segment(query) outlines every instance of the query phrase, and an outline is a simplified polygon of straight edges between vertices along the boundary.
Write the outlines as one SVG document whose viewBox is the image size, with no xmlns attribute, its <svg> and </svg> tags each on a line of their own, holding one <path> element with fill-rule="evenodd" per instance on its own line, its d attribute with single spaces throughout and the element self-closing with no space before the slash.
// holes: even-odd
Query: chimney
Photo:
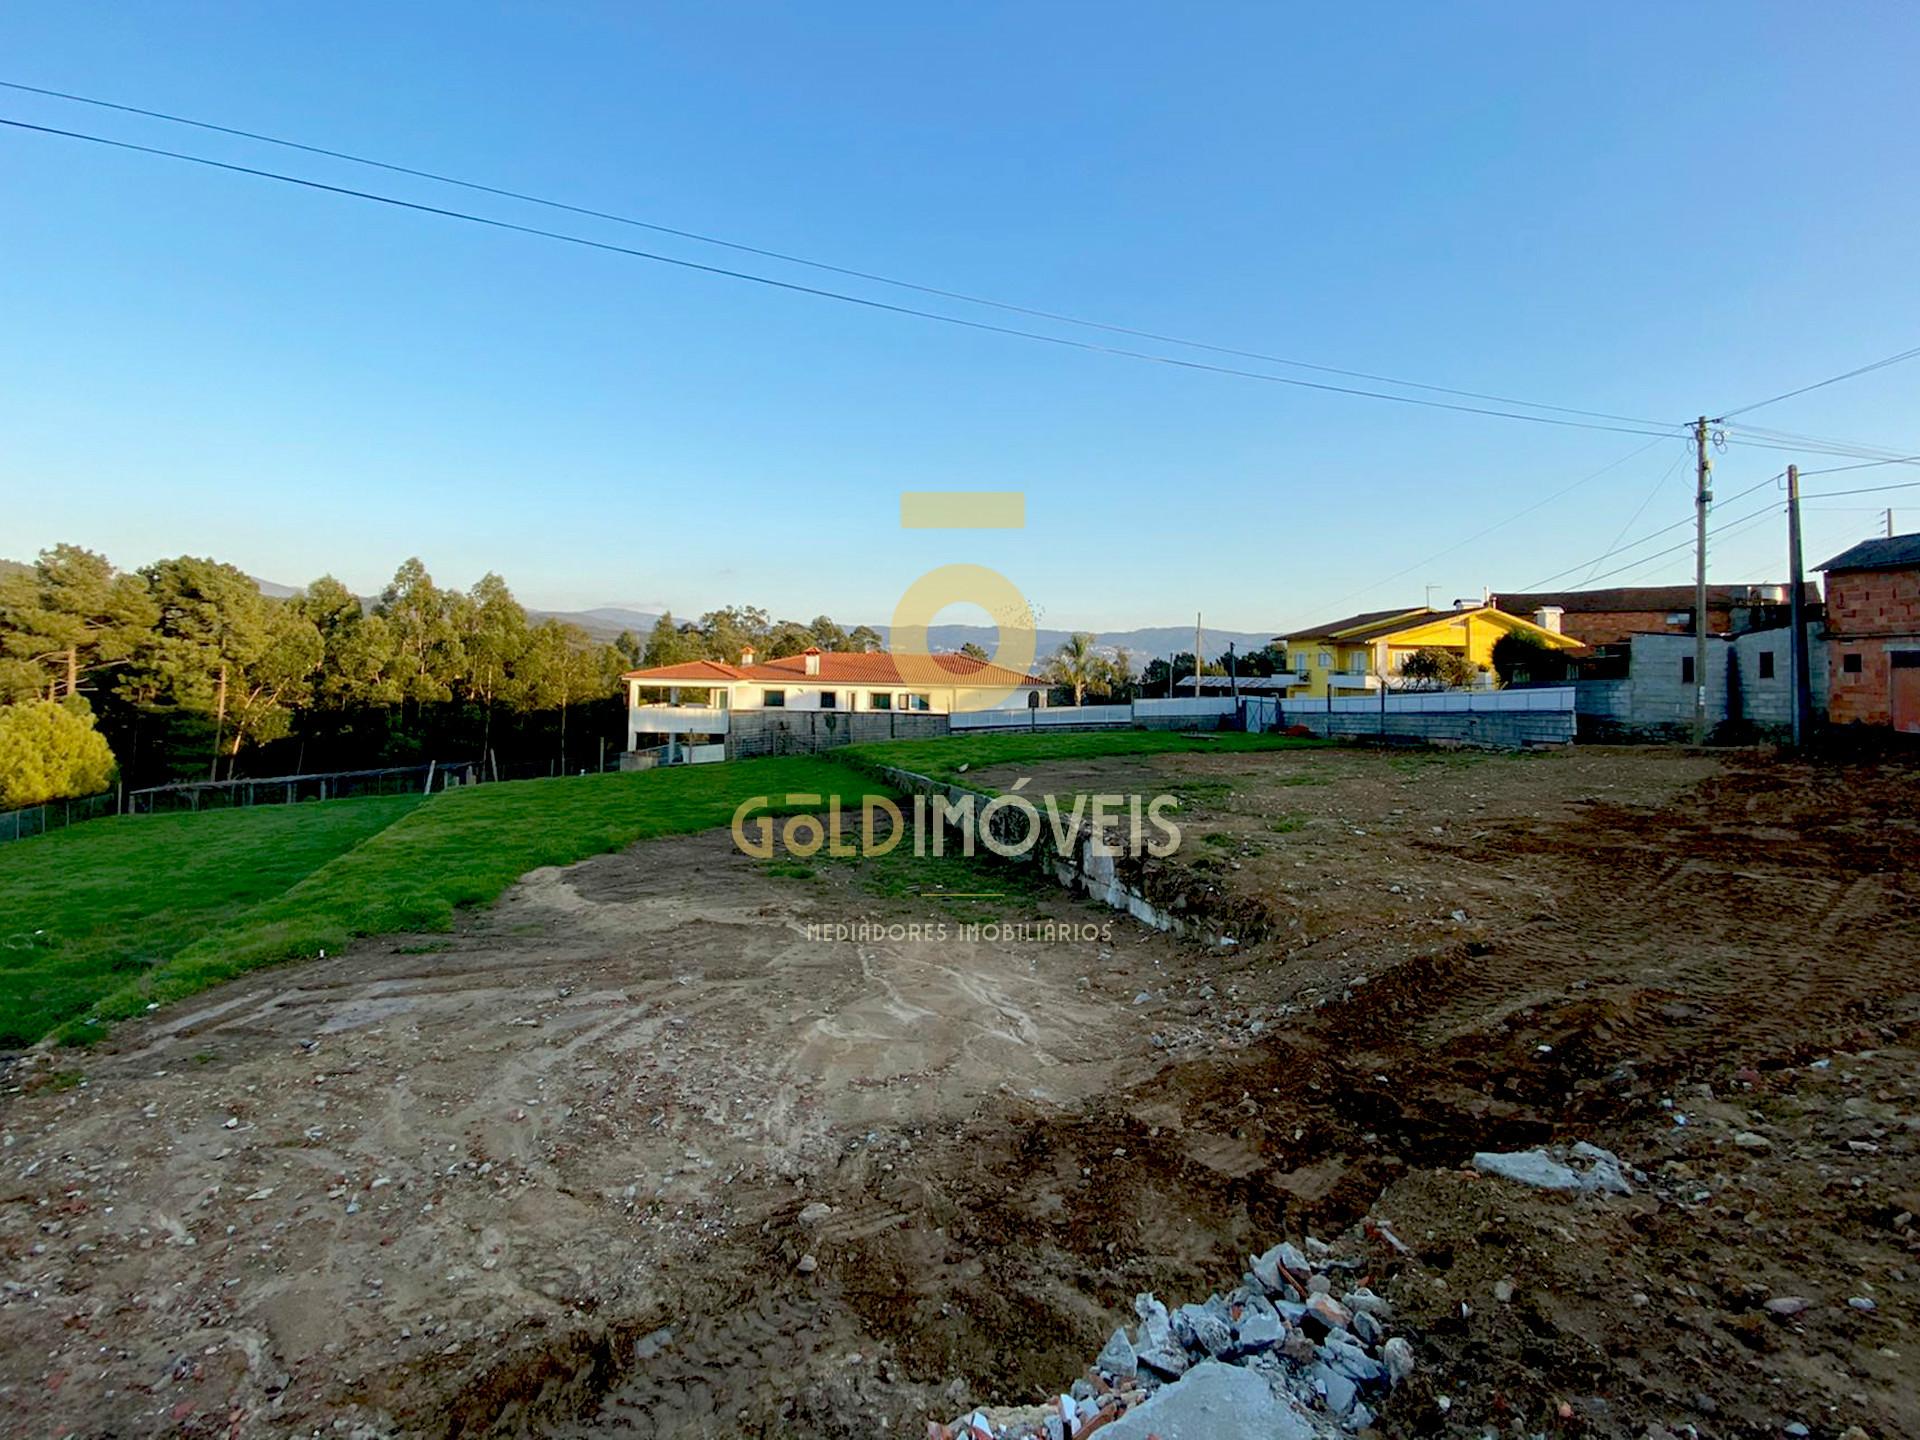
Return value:
<svg viewBox="0 0 1920 1440">
<path fill-rule="evenodd" d="M 809 676 L 817 676 L 820 672 L 820 659 L 822 652 L 818 647 L 810 646 L 803 651 L 804 667 L 804 673 Z"/>
<path fill-rule="evenodd" d="M 1554 606 L 1544 606 L 1534 612 L 1533 621 L 1539 627 L 1557 634 L 1562 632 L 1563 607 Z"/>
<path fill-rule="evenodd" d="M 740 655 L 739 663 L 741 667 L 749 667 L 754 663 L 755 651 L 751 645 L 742 648 Z"/>
</svg>

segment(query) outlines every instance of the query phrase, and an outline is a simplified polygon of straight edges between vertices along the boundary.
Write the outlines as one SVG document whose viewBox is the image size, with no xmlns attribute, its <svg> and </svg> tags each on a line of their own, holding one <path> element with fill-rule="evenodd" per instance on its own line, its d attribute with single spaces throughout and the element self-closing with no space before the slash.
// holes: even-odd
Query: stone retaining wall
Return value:
<svg viewBox="0 0 1920 1440">
<path fill-rule="evenodd" d="M 1098 854 L 1092 848 L 1093 827 L 1084 817 L 1068 826 L 1064 848 L 1052 832 L 1041 796 L 1029 796 L 1040 811 L 1041 835 L 1022 857 L 1002 857 L 976 839 L 975 853 L 1004 863 L 1040 866 L 1066 889 L 1080 893 L 1164 931 L 1214 944 L 1243 944 L 1262 937 L 1271 926 L 1271 917 L 1258 902 L 1226 895 L 1196 873 L 1144 854 L 1138 856 Z M 909 797 L 938 798 L 966 812 L 979 836 L 979 818 L 996 796 L 893 766 L 875 766 L 870 772 Z M 997 837 L 1010 846 L 1025 838 L 1025 812 L 1002 807 L 991 816 Z M 959 823 L 946 822 L 956 841 L 961 834 Z"/>
</svg>

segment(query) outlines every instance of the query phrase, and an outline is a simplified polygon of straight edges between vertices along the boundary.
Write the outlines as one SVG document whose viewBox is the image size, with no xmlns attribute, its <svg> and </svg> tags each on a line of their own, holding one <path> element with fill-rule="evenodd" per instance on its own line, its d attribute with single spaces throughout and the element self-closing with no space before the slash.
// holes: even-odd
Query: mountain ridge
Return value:
<svg viewBox="0 0 1920 1440">
<path fill-rule="evenodd" d="M 610 642 L 628 630 L 644 641 L 660 617 L 658 613 L 605 604 L 571 612 L 527 607 L 526 614 L 535 621 L 552 619 L 577 626 L 597 641 Z M 1192 626 L 1149 626 L 1120 631 L 1096 631 L 1096 651 L 1109 659 L 1124 650 L 1139 668 L 1152 659 L 1191 651 L 1194 635 Z M 937 653 L 953 653 L 969 642 L 992 651 L 998 638 L 995 627 L 963 624 L 938 624 L 928 627 L 928 646 Z M 1274 633 L 1205 628 L 1202 635 L 1209 656 L 1218 656 L 1230 642 L 1243 653 L 1270 644 Z M 1045 661 L 1075 632 L 1042 627 L 1036 630 L 1036 661 Z M 302 593 L 303 589 L 252 576 L 263 594 L 284 599 Z M 884 641 L 890 637 L 889 625 L 873 625 Z M 371 597 L 361 597 L 363 605 L 372 604 Z"/>
</svg>

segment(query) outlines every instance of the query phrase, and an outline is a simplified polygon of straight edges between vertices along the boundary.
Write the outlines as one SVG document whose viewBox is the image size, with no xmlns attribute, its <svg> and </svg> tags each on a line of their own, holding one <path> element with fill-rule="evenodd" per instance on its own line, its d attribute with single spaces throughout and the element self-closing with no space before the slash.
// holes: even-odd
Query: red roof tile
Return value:
<svg viewBox="0 0 1920 1440">
<path fill-rule="evenodd" d="M 651 683 L 682 683 L 692 685 L 710 685 L 723 684 L 743 678 L 744 672 L 740 667 L 704 659 L 665 666 L 626 672 L 623 678 L 642 680 Z"/>
</svg>

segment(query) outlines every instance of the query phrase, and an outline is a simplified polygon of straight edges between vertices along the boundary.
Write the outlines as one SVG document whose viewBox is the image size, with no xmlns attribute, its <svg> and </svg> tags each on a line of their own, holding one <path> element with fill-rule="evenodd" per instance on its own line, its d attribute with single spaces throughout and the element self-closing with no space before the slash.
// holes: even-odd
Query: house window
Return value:
<svg viewBox="0 0 1920 1440">
<path fill-rule="evenodd" d="M 1318 663 L 1320 668 L 1325 669 L 1330 669 L 1333 664 L 1333 657 L 1330 652 L 1323 650 L 1318 653 Z"/>
<path fill-rule="evenodd" d="M 931 707 L 930 695 L 922 693 L 900 692 L 898 696 L 899 708 L 911 711 L 930 711 Z"/>
<path fill-rule="evenodd" d="M 890 711 L 892 707 L 892 692 L 868 692 L 868 705 L 870 710 L 881 711 Z"/>
<path fill-rule="evenodd" d="M 1367 667 L 1367 657 L 1365 652 L 1356 651 L 1348 657 L 1348 669 L 1350 673 L 1358 675 L 1366 673 Z"/>
<path fill-rule="evenodd" d="M 1759 652 L 1758 659 L 1758 675 L 1760 679 L 1765 680 L 1773 679 L 1775 675 L 1775 660 L 1774 651 Z"/>
<path fill-rule="evenodd" d="M 1695 661 L 1693 656 L 1682 656 L 1681 661 L 1681 684 L 1686 685 L 1692 685 L 1695 681 Z"/>
<path fill-rule="evenodd" d="M 786 691 L 782 689 L 769 689 L 763 692 L 763 706 L 770 708 L 783 708 L 786 703 Z"/>
<path fill-rule="evenodd" d="M 1296 675 L 1304 679 L 1308 675 L 1310 667 L 1307 652 L 1302 651 L 1293 653 L 1292 658 Z"/>
<path fill-rule="evenodd" d="M 837 691 L 824 690 L 820 692 L 819 709 L 828 710 L 837 709 Z"/>
<path fill-rule="evenodd" d="M 1856 675 L 1862 673 L 1862 658 L 1860 652 L 1845 652 L 1842 656 L 1842 671 L 1846 674 Z"/>
</svg>

